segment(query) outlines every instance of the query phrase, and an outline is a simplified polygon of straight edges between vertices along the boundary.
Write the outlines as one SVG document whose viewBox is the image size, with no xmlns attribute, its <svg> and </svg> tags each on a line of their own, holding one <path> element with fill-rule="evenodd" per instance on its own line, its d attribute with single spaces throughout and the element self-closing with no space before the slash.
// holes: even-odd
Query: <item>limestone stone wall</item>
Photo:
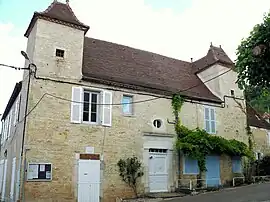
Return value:
<svg viewBox="0 0 270 202">
<path fill-rule="evenodd" d="M 254 148 L 256 152 L 260 152 L 264 153 L 264 155 L 270 154 L 270 146 L 269 142 L 268 131 L 265 129 L 253 127 L 251 127 L 251 132 L 253 133 L 254 141 Z"/>
<path fill-rule="evenodd" d="M 173 121 L 173 117 L 172 113 L 170 100 L 164 98 L 134 105 L 134 116 L 123 116 L 120 106 L 113 106 L 112 127 L 105 128 L 99 125 L 77 124 L 70 123 L 70 103 L 66 101 L 46 96 L 40 103 L 27 119 L 27 134 L 25 142 L 28 149 L 25 155 L 27 162 L 50 162 L 53 166 L 53 178 L 52 182 L 25 182 L 25 195 L 26 199 L 31 200 L 38 198 L 57 198 L 69 201 L 76 199 L 76 180 L 74 174 L 75 155 L 78 153 L 84 153 L 86 146 L 95 146 L 95 153 L 103 154 L 104 158 L 104 164 L 102 172 L 102 198 L 106 201 L 110 201 L 117 197 L 125 197 L 132 196 L 131 190 L 121 181 L 116 164 L 119 159 L 135 155 L 143 161 L 143 147 L 144 141 L 143 134 L 147 133 L 150 134 L 174 134 L 174 126 L 166 121 Z M 217 125 L 218 135 L 230 138 L 244 139 L 245 129 L 244 131 L 245 118 L 239 110 L 228 104 L 227 108 L 216 108 L 218 124 Z M 71 91 L 73 85 L 49 81 L 37 80 L 33 79 L 31 83 L 29 102 L 30 109 L 34 106 L 44 93 L 48 92 L 67 99 L 71 99 Z M 203 127 L 203 116 L 204 103 L 197 104 L 186 102 L 183 106 L 180 115 L 183 124 L 190 128 Z M 113 92 L 113 103 L 121 103 L 122 94 L 126 94 L 125 89 L 115 89 Z M 142 95 L 140 92 L 130 91 L 128 93 L 134 96 L 134 101 L 145 100 L 153 97 L 150 95 Z M 153 127 L 152 121 L 156 118 L 162 119 L 164 126 L 160 130 Z M 147 182 L 148 175 L 146 172 L 141 182 Z M 108 88 L 105 86 L 91 84 L 97 88 Z M 176 175 L 176 171 L 170 170 L 169 171 Z M 148 185 L 142 183 L 142 187 L 147 187 Z M 176 181 L 176 177 L 172 177 L 171 180 Z M 90 85 L 83 82 L 82 85 Z M 239 131 L 238 136 L 235 130 Z M 171 182 L 172 185 L 177 182 Z M 231 117 L 227 117 L 229 113 Z M 49 195 L 45 193 L 52 193 Z"/>
</svg>

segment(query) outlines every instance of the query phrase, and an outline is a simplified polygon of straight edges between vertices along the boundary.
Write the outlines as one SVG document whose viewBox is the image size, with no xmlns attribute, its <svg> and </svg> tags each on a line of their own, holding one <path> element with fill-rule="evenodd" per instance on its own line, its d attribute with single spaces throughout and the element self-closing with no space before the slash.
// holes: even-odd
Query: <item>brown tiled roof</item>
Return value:
<svg viewBox="0 0 270 202">
<path fill-rule="evenodd" d="M 247 122 L 249 126 L 251 126 L 265 129 L 270 130 L 270 124 L 257 112 L 256 111 L 256 110 L 249 105 L 247 103 Z"/>
<path fill-rule="evenodd" d="M 234 64 L 232 61 L 221 47 L 216 47 L 211 45 L 206 56 L 194 62 L 193 65 L 194 72 L 199 72 L 207 68 L 216 63 L 220 63 L 231 68 L 232 68 Z"/>
<path fill-rule="evenodd" d="M 113 43 L 91 38 L 85 37 L 84 44 L 83 66 L 82 71 L 84 79 L 89 79 L 111 85 L 121 85 L 125 87 L 134 87 L 137 89 L 141 89 L 145 91 L 150 91 L 155 93 L 172 95 L 174 93 L 191 88 L 191 89 L 181 93 L 184 95 L 189 97 L 217 102 L 221 102 L 222 101 L 210 92 L 210 91 L 192 71 L 191 63 L 167 57 L 153 53 Z"/>
<path fill-rule="evenodd" d="M 68 3 L 66 4 L 55 1 L 53 1 L 53 2 L 45 11 L 41 12 L 35 12 L 29 25 L 27 30 L 26 31 L 24 36 L 28 37 L 37 19 L 40 18 L 54 21 L 58 23 L 64 23 L 67 25 L 72 26 L 85 31 L 85 33 L 88 31 L 89 27 L 78 20 Z"/>
</svg>

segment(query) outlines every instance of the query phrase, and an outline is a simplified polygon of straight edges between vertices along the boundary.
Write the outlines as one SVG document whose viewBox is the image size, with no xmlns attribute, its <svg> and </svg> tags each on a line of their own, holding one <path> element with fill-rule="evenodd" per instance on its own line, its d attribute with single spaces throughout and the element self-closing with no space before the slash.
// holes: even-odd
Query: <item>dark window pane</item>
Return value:
<svg viewBox="0 0 270 202">
<path fill-rule="evenodd" d="M 91 104 L 91 112 L 97 112 L 97 105 L 95 104 Z"/>
<path fill-rule="evenodd" d="M 93 103 L 97 103 L 97 94 L 92 94 L 91 99 L 92 104 Z"/>
<path fill-rule="evenodd" d="M 58 49 L 56 49 L 56 56 L 59 57 L 64 57 L 64 50 Z"/>
<path fill-rule="evenodd" d="M 84 100 L 85 102 L 89 102 L 89 93 L 85 92 L 84 95 Z"/>
<path fill-rule="evenodd" d="M 83 112 L 83 121 L 89 121 L 89 113 L 87 112 Z"/>
<path fill-rule="evenodd" d="M 83 111 L 89 112 L 89 104 L 88 103 L 84 103 L 83 107 Z"/>
<path fill-rule="evenodd" d="M 97 114 L 95 113 L 91 113 L 91 122 L 96 122 L 97 120 Z"/>
</svg>

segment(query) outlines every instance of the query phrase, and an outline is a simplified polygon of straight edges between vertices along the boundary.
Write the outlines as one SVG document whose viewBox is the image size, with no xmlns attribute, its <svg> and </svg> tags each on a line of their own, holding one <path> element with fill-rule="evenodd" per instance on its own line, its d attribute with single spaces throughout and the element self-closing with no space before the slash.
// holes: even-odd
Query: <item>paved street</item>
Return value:
<svg viewBox="0 0 270 202">
<path fill-rule="evenodd" d="M 167 202 L 197 202 L 195 201 L 202 202 L 270 202 L 270 183 L 264 183 L 266 184 L 261 184 L 251 185 L 243 187 L 239 187 L 234 189 L 227 190 L 223 190 L 219 192 L 202 194 L 194 196 L 189 196 L 178 199 L 167 200 L 169 201 Z"/>
</svg>

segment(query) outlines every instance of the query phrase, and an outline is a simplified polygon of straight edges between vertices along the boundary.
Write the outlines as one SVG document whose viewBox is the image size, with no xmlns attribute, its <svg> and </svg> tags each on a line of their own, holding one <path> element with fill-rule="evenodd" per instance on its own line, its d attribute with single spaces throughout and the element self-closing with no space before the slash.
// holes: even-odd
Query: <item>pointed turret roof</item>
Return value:
<svg viewBox="0 0 270 202">
<path fill-rule="evenodd" d="M 199 72 L 213 65 L 213 64 L 220 63 L 223 65 L 231 68 L 234 64 L 233 61 L 232 61 L 221 47 L 222 46 L 218 47 L 214 46 L 211 43 L 211 45 L 206 56 L 198 60 L 193 63 L 193 67 L 195 68 L 195 72 Z"/>
<path fill-rule="evenodd" d="M 77 18 L 69 5 L 68 0 L 66 4 L 54 0 L 51 4 L 45 11 L 41 12 L 35 12 L 29 25 L 26 31 L 24 36 L 28 37 L 37 19 L 39 18 L 55 22 L 55 23 L 64 24 L 68 26 L 74 27 L 81 30 L 85 31 L 85 33 L 89 30 L 89 26 L 86 25 L 81 22 Z"/>
</svg>

